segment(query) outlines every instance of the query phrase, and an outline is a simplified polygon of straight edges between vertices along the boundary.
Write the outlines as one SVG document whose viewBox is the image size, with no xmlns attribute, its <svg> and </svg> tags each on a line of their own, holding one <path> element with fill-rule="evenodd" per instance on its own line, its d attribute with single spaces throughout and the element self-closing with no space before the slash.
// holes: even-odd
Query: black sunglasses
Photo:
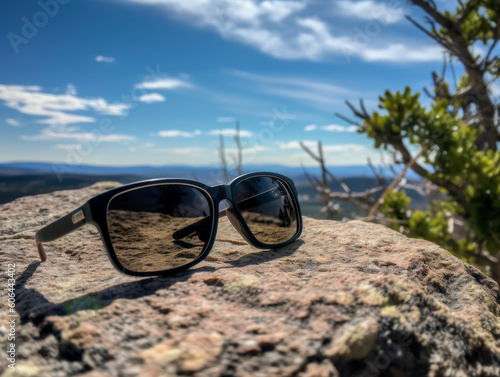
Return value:
<svg viewBox="0 0 500 377">
<path fill-rule="evenodd" d="M 219 217 L 227 216 L 232 224 L 248 243 L 258 248 L 278 248 L 296 240 L 302 232 L 302 219 L 295 186 L 291 179 L 277 173 L 258 172 L 243 175 L 224 185 L 210 186 L 194 181 L 181 179 L 157 179 L 138 182 L 113 189 L 88 200 L 83 206 L 40 229 L 35 236 L 41 260 L 45 262 L 46 256 L 42 243 L 55 240 L 79 228 L 87 223 L 95 225 L 99 231 L 109 257 L 116 269 L 126 274 L 138 276 L 164 275 L 186 269 L 202 261 L 209 253 L 214 243 Z M 229 207 L 219 212 L 220 201 L 226 201 Z"/>
</svg>

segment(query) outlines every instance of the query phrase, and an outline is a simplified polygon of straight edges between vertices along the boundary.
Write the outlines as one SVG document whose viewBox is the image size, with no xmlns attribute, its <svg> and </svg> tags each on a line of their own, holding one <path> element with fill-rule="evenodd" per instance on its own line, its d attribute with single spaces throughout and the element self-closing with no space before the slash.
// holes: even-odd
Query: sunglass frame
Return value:
<svg viewBox="0 0 500 377">
<path fill-rule="evenodd" d="M 291 179 L 281 174 L 268 172 L 255 172 L 242 175 L 225 184 L 212 186 L 191 180 L 171 178 L 152 179 L 131 183 L 105 192 L 89 200 L 81 207 L 41 229 L 36 233 L 36 240 L 42 262 L 46 259 L 44 250 L 41 244 L 58 238 L 86 224 L 94 225 L 98 230 L 109 259 L 114 267 L 119 271 L 125 274 L 135 276 L 153 276 L 168 275 L 188 269 L 204 260 L 209 255 L 215 240 L 218 226 L 219 214 L 219 205 L 221 201 L 228 201 L 230 206 L 226 210 L 232 224 L 249 244 L 257 248 L 264 249 L 277 248 L 287 245 L 300 237 L 303 227 L 302 217 L 296 187 Z M 164 270 L 141 272 L 129 270 L 122 265 L 116 255 L 110 235 L 108 223 L 108 207 L 113 198 L 126 192 L 152 186 L 174 184 L 191 186 L 200 190 L 206 197 L 210 207 L 212 229 L 209 239 L 200 255 L 192 261 L 184 265 Z M 249 178 L 267 177 L 275 178 L 284 183 L 292 201 L 297 217 L 296 222 L 297 227 L 294 236 L 288 240 L 277 244 L 266 244 L 259 241 L 250 230 L 239 209 L 234 198 L 234 189 L 241 182 Z"/>
</svg>

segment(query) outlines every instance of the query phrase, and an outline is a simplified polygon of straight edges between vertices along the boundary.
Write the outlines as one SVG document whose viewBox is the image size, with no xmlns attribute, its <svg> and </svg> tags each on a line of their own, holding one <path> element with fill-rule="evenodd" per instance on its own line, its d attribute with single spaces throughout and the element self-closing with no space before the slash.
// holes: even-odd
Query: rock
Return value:
<svg viewBox="0 0 500 377">
<path fill-rule="evenodd" d="M 221 219 L 216 244 L 207 260 L 189 270 L 170 277 L 136 278 L 119 274 L 110 264 L 96 230 L 88 225 L 59 240 L 46 244 L 47 261 L 40 264 L 33 239 L 35 232 L 46 223 L 72 210 L 89 198 L 118 184 L 106 182 L 83 189 L 21 198 L 0 207 L 0 260 L 6 277 L 8 264 L 15 264 L 16 289 L 15 326 L 16 370 L 9 369 L 4 358 L 0 365 L 2 376 L 156 377 L 181 375 L 204 376 L 293 376 L 303 377 L 357 376 L 500 376 L 500 296 L 497 284 L 476 269 L 464 263 L 430 242 L 408 238 L 383 226 L 356 221 L 345 223 L 304 218 L 304 233 L 299 241 L 278 250 L 258 250 L 246 244 L 225 218 Z M 8 303 L 4 292 L 0 316 L 0 348 L 8 350 Z"/>
</svg>

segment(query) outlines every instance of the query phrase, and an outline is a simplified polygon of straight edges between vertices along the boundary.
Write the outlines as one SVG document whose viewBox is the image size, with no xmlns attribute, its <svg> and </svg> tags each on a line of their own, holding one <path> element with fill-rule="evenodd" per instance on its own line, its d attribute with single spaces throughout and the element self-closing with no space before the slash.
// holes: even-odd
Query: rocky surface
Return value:
<svg viewBox="0 0 500 377">
<path fill-rule="evenodd" d="M 6 277 L 8 263 L 16 263 L 16 370 L 8 369 L 4 350 L 0 363 L 2 376 L 156 377 L 161 376 L 288 376 L 311 377 L 336 376 L 454 376 L 500 376 L 499 290 L 495 282 L 430 242 L 407 238 L 382 226 L 358 222 L 342 223 L 304 218 L 305 232 L 300 240 L 279 250 L 257 250 L 246 244 L 223 218 L 214 248 L 207 261 L 183 273 L 167 278 L 136 278 L 122 275 L 113 269 L 94 228 L 88 225 L 59 240 L 45 244 L 48 260 L 40 264 L 33 239 L 35 231 L 52 219 L 74 209 L 89 198 L 117 184 L 101 183 L 85 189 L 21 198 L 0 207 L 0 260 Z M 0 349 L 7 350 L 8 340 L 7 294 L 2 287 L 0 323 Z"/>
</svg>

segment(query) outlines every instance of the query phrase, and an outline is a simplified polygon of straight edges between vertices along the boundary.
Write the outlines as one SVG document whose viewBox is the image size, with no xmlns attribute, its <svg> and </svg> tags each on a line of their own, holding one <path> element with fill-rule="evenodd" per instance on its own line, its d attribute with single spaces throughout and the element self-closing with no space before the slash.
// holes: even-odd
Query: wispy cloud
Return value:
<svg viewBox="0 0 500 377">
<path fill-rule="evenodd" d="M 86 141 L 95 143 L 106 142 L 126 142 L 135 141 L 136 137 L 130 135 L 112 134 L 98 134 L 90 132 L 67 132 L 54 130 L 53 128 L 46 128 L 38 135 L 31 136 L 25 135 L 22 136 L 22 139 L 27 140 L 39 140 L 48 141 L 69 140 L 73 141 L 86 142 Z"/>
<path fill-rule="evenodd" d="M 206 134 L 211 135 L 216 135 L 229 136 L 233 137 L 237 134 L 235 129 L 213 129 L 215 130 L 211 130 Z M 247 138 L 248 137 L 252 137 L 253 133 L 247 130 L 240 130 L 239 135 L 241 137 Z"/>
<path fill-rule="evenodd" d="M 335 124 L 332 124 L 320 127 L 323 130 L 331 132 L 355 132 L 359 129 L 358 128 L 357 126 L 342 126 Z"/>
<path fill-rule="evenodd" d="M 299 101 L 314 107 L 318 108 L 331 110 L 332 104 L 341 103 L 340 97 L 352 96 L 354 92 L 350 89 L 341 86 L 306 78 L 291 77 L 289 76 L 265 75 L 236 70 L 231 70 L 227 72 L 235 77 L 239 78 L 246 81 L 245 86 L 248 89 L 250 83 L 254 85 L 259 93 L 264 92 L 284 98 Z"/>
<path fill-rule="evenodd" d="M 364 60 L 392 62 L 423 61 L 422 55 L 433 52 L 426 57 L 426 61 L 440 61 L 442 56 L 434 54 L 434 50 L 429 50 L 430 46 L 408 46 L 403 51 L 409 53 L 402 61 L 401 56 L 390 55 L 383 60 L 377 52 L 386 50 L 390 52 L 398 47 L 407 45 L 403 39 L 401 43 L 393 42 L 387 47 L 387 42 L 380 38 L 370 38 L 370 42 L 362 46 L 357 46 L 353 30 L 332 31 L 329 26 L 334 24 L 335 19 L 327 13 L 322 13 L 321 18 L 313 15 L 318 13 L 319 6 L 315 2 L 304 0 L 289 1 L 275 0 L 237 0 L 233 1 L 213 0 L 180 1 L 176 0 L 128 0 L 138 4 L 165 8 L 169 14 L 197 27 L 213 29 L 220 34 L 222 38 L 236 41 L 254 48 L 270 56 L 281 59 L 299 59 L 315 61 L 324 60 L 332 56 L 357 57 Z M 402 18 L 402 10 L 392 4 L 388 5 L 370 0 L 355 1 L 337 1 L 337 11 L 347 17 L 353 17 L 366 20 L 377 20 L 383 25 L 399 22 Z"/>
<path fill-rule="evenodd" d="M 315 124 L 312 124 L 305 126 L 304 130 L 311 132 L 309 131 L 322 130 L 332 132 L 356 132 L 358 129 L 358 127 L 353 125 L 351 126 L 343 126 L 335 124 L 333 124 L 322 126 L 318 126 Z"/>
<path fill-rule="evenodd" d="M 333 132 L 344 132 L 346 131 L 346 127 L 334 124 L 329 124 L 331 125 L 323 126 L 320 128 L 323 130 Z"/>
<path fill-rule="evenodd" d="M 78 150 L 82 149 L 82 145 L 80 144 L 58 144 L 57 146 L 56 144 L 56 149 L 71 150 Z"/>
<path fill-rule="evenodd" d="M 361 54 L 366 61 L 373 62 L 406 62 L 404 63 L 413 62 L 431 62 L 441 60 L 443 59 L 443 48 L 438 46 L 424 46 L 415 48 L 401 44 L 393 44 L 382 48 L 368 48 L 361 51 Z"/>
<path fill-rule="evenodd" d="M 307 90 L 327 95 L 341 94 L 345 95 L 352 94 L 352 90 L 344 87 L 332 84 L 306 78 L 299 78 L 295 76 L 291 77 L 292 76 L 264 75 L 238 70 L 229 70 L 228 72 L 233 75 L 250 81 L 268 85 L 270 84 L 274 84 L 280 87 L 292 89 Z"/>
<path fill-rule="evenodd" d="M 380 159 L 380 152 L 373 149 L 365 145 L 349 143 L 350 144 L 323 144 L 322 147 L 326 161 L 333 164 L 340 165 L 366 164 L 368 158 L 377 163 Z M 280 149 L 285 149 L 290 151 L 297 150 L 297 152 L 288 155 L 288 159 L 297 163 L 304 163 L 308 164 L 311 162 L 311 158 L 302 149 L 298 140 L 294 140 L 285 143 L 281 142 L 277 143 Z M 306 146 L 316 152 L 318 141 L 309 140 L 302 141 Z"/>
<path fill-rule="evenodd" d="M 328 164 L 339 165 L 366 165 L 368 158 L 375 164 L 383 163 L 382 155 L 388 156 L 386 152 L 381 152 L 367 146 L 359 144 L 342 144 L 340 145 L 333 144 L 329 145 L 323 145 L 324 158 Z M 314 164 L 315 162 L 303 151 L 298 151 L 290 156 L 290 160 L 300 161 L 305 164 Z"/>
<path fill-rule="evenodd" d="M 157 135 L 161 137 L 168 138 L 175 138 L 179 137 L 190 138 L 203 134 L 200 130 L 195 130 L 194 132 L 190 132 L 178 130 L 161 130 L 163 131 L 159 131 Z"/>
<path fill-rule="evenodd" d="M 346 152 L 352 155 L 352 154 L 368 152 L 372 152 L 373 151 L 369 148 L 363 145 L 357 144 L 344 144 L 340 145 L 327 145 L 323 146 L 323 150 L 326 152 Z"/>
<path fill-rule="evenodd" d="M 115 58 L 114 57 L 110 57 L 99 55 L 95 57 L 96 62 L 108 63 L 112 63 L 115 62 Z"/>
<path fill-rule="evenodd" d="M 20 122 L 18 120 L 11 118 L 6 118 L 5 121 L 8 125 L 13 126 L 15 127 L 20 126 Z"/>
<path fill-rule="evenodd" d="M 71 84 L 73 83 L 68 83 L 66 89 L 66 94 L 73 95 L 77 95 L 77 91 L 75 85 Z"/>
<path fill-rule="evenodd" d="M 170 153 L 173 153 L 179 155 L 195 155 L 200 153 L 204 151 L 204 149 L 199 147 L 179 147 L 177 148 L 170 148 L 166 150 Z"/>
<path fill-rule="evenodd" d="M 402 6 L 400 1 L 395 1 L 388 3 L 379 3 L 372 0 L 350 1 L 342 0 L 335 3 L 342 15 L 355 18 L 367 20 L 378 20 L 382 23 L 387 24 L 395 23 L 401 21 L 404 16 Z"/>
<path fill-rule="evenodd" d="M 372 150 L 363 145 L 357 144 L 332 144 L 330 145 L 322 145 L 323 151 L 328 152 L 349 152 L 354 153 L 361 152 L 370 151 Z M 284 142 L 278 142 L 277 145 L 282 149 L 302 149 L 300 142 L 301 141 L 295 140 L 294 141 Z M 304 145 L 309 148 L 314 149 L 318 146 L 318 142 L 313 140 L 303 140 Z"/>
<path fill-rule="evenodd" d="M 150 93 L 142 95 L 137 99 L 141 102 L 148 103 L 159 102 L 163 102 L 167 99 L 164 96 L 158 93 Z"/>
<path fill-rule="evenodd" d="M 179 16 L 202 25 L 203 26 L 211 26 L 219 28 L 223 27 L 225 23 L 250 25 L 257 25 L 263 21 L 267 21 L 278 24 L 293 14 L 298 12 L 306 7 L 305 1 L 293 1 L 273 0 L 267 1 L 243 0 L 230 1 L 222 0 L 195 0 L 189 1 L 167 0 L 129 0 L 133 2 L 146 5 L 155 5 L 164 6 Z"/>
<path fill-rule="evenodd" d="M 42 88 L 38 86 L 0 85 L 0 100 L 4 101 L 6 106 L 24 114 L 35 116 L 39 118 L 35 123 L 47 124 L 53 126 L 64 126 L 75 123 L 95 122 L 95 118 L 86 115 L 72 114 L 73 111 L 88 111 L 93 110 L 101 114 L 120 116 L 124 116 L 131 105 L 120 103 L 111 104 L 102 98 L 97 98 L 91 99 L 78 97 L 71 94 L 52 94 L 42 92 Z"/>
<path fill-rule="evenodd" d="M 156 80 L 146 81 L 135 85 L 136 88 L 141 89 L 150 89 L 157 90 L 162 89 L 167 90 L 171 90 L 179 88 L 192 88 L 195 86 L 188 81 L 183 79 L 175 78 L 161 78 Z"/>
<path fill-rule="evenodd" d="M 280 149 L 302 149 L 301 144 L 300 146 L 300 141 L 290 141 L 288 142 L 277 142 L 277 146 L 278 145 Z M 316 147 L 318 142 L 317 141 L 309 140 L 303 140 L 302 143 L 306 146 L 310 148 L 314 148 Z"/>
</svg>

